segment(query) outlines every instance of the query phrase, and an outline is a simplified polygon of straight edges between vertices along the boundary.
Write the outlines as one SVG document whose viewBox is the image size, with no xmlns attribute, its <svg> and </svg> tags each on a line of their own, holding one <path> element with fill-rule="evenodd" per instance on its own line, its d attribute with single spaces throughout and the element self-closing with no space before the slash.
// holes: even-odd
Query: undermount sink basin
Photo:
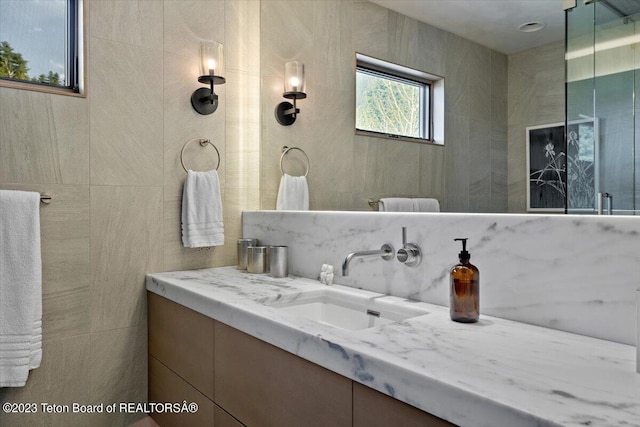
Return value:
<svg viewBox="0 0 640 427">
<path fill-rule="evenodd" d="M 262 301 L 263 304 L 277 308 L 283 312 L 297 316 L 302 317 L 345 330 L 362 330 L 423 315 L 429 313 L 426 309 L 414 306 L 412 302 L 399 298 L 336 285 L 331 287 L 306 291 L 290 296 L 284 295 L 276 300 L 270 299 Z"/>
</svg>

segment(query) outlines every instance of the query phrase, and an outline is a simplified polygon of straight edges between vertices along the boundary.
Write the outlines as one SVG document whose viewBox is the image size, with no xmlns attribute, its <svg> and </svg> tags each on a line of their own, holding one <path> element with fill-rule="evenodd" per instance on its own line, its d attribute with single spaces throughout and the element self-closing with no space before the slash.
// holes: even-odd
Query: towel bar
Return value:
<svg viewBox="0 0 640 427">
<path fill-rule="evenodd" d="M 291 147 L 283 146 L 282 149 L 282 154 L 280 158 L 280 168 L 283 175 L 285 174 L 283 167 L 283 161 L 286 155 L 293 150 L 297 150 L 301 152 L 304 156 L 306 159 L 306 170 L 303 176 L 307 176 L 310 170 L 310 161 L 308 156 L 304 150 L 298 147 Z"/>
<path fill-rule="evenodd" d="M 40 198 L 40 202 L 44 204 L 50 204 L 52 197 L 49 193 L 41 193 Z"/>
<path fill-rule="evenodd" d="M 180 155 L 181 164 L 184 170 L 188 173 L 188 170 L 185 165 L 184 160 L 184 152 L 186 148 L 190 143 L 197 140 L 201 147 L 206 147 L 206 145 L 211 145 L 217 153 L 218 158 L 218 162 L 215 168 L 216 171 L 219 168 L 221 161 L 220 153 L 216 146 L 209 139 L 199 138 L 195 138 L 186 142 L 183 146 Z"/>
</svg>

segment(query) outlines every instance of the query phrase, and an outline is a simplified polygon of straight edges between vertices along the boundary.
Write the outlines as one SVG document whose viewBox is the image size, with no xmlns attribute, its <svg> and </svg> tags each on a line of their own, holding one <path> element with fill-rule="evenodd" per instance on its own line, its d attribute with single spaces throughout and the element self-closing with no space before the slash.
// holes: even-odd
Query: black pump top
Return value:
<svg viewBox="0 0 640 427">
<path fill-rule="evenodd" d="M 459 259 L 462 260 L 469 260 L 470 258 L 470 254 L 466 249 L 466 245 L 468 238 L 455 238 L 454 241 L 461 241 L 462 243 L 462 250 L 459 254 Z"/>
</svg>

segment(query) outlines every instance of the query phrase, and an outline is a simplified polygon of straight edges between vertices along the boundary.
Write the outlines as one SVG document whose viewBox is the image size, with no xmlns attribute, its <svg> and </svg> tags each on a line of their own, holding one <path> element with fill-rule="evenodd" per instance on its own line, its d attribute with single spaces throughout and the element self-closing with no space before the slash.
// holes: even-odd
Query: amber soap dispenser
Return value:
<svg viewBox="0 0 640 427">
<path fill-rule="evenodd" d="M 457 238 L 453 241 L 462 241 L 462 250 L 459 254 L 459 263 L 452 268 L 450 272 L 450 315 L 452 320 L 457 322 L 470 323 L 477 322 L 479 318 L 479 269 L 470 263 L 470 253 L 466 250 L 467 238 Z"/>
</svg>

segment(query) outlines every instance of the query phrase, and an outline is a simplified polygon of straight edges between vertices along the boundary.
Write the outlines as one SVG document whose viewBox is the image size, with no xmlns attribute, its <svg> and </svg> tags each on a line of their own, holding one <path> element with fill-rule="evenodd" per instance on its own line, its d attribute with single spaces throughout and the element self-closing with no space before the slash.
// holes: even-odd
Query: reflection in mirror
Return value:
<svg viewBox="0 0 640 427">
<path fill-rule="evenodd" d="M 311 169 L 311 164 L 310 160 L 304 151 L 297 147 L 292 147 L 282 146 L 282 153 L 280 159 L 280 170 L 283 175 L 286 174 L 293 176 L 308 176 Z"/>
<path fill-rule="evenodd" d="M 598 124 L 594 140 L 596 145 L 593 151 L 593 178 L 595 191 L 589 195 L 589 200 L 581 202 L 572 196 L 580 194 L 585 179 L 577 179 L 574 184 L 569 180 L 568 208 L 570 213 L 595 213 L 599 211 L 630 215 L 640 213 L 639 167 L 640 163 L 640 139 L 637 135 L 640 130 L 636 92 L 640 76 L 640 66 L 637 43 L 640 39 L 640 32 L 634 22 L 640 15 L 640 1 L 621 2 L 617 7 L 612 8 L 610 2 L 602 1 L 590 4 L 579 4 L 567 13 L 567 118 L 570 124 L 580 119 L 595 120 Z M 569 177 L 583 176 L 585 162 L 569 162 L 567 172 Z M 577 136 L 570 132 L 566 135 L 570 144 Z M 604 209 L 604 201 L 609 203 Z"/>
<path fill-rule="evenodd" d="M 261 9 L 261 18 L 263 93 L 261 159 L 262 209 L 273 209 L 280 177 L 279 156 L 282 145 L 299 146 L 307 152 L 313 166 L 308 176 L 311 209 L 330 210 L 371 210 L 367 199 L 389 197 L 431 197 L 440 200 L 449 210 L 502 211 L 506 209 L 506 188 L 504 177 L 491 177 L 492 141 L 496 168 L 506 172 L 506 56 L 369 2 L 355 1 L 327 2 L 297 1 L 293 2 L 265 2 Z M 447 81 L 451 89 L 444 147 L 355 135 L 355 52 L 440 76 L 448 69 Z M 295 59 L 306 64 L 306 70 L 309 114 L 300 115 L 294 126 L 285 128 L 277 124 L 269 107 L 276 104 L 280 96 L 282 78 L 281 63 Z M 494 84 L 490 84 L 492 66 L 497 70 Z M 471 157 L 479 158 L 474 166 L 468 161 Z M 393 43 L 403 43 L 403 49 L 396 48 Z M 469 144 L 472 126 L 474 144 Z"/>
<path fill-rule="evenodd" d="M 444 114 L 444 79 L 413 69 L 356 53 L 356 63 L 355 130 L 357 135 L 372 136 L 422 143 L 435 143 L 442 144 L 442 118 Z"/>
<path fill-rule="evenodd" d="M 307 155 L 303 149 L 299 147 L 292 147 L 282 146 L 282 154 L 280 158 L 280 171 L 282 175 L 278 191 L 276 206 L 276 210 L 309 210 L 309 193 L 307 177 L 311 167 L 310 161 Z M 290 173 L 291 165 L 299 162 L 294 156 L 297 154 L 304 157 L 304 165 L 299 175 L 293 175 Z"/>
<path fill-rule="evenodd" d="M 565 58 L 563 34 L 553 40 L 548 37 L 549 26 L 537 33 L 528 33 L 524 49 L 496 50 L 368 1 L 317 2 L 303 0 L 294 2 L 263 2 L 261 6 L 262 138 L 261 145 L 261 208 L 273 210 L 280 178 L 279 159 L 281 146 L 299 146 L 305 150 L 314 166 L 309 173 L 310 207 L 316 210 L 371 210 L 368 200 L 389 197 L 434 198 L 439 200 L 443 212 L 502 212 L 525 213 L 527 204 L 526 127 L 565 121 Z M 355 57 L 355 52 L 446 78 L 444 106 L 444 145 L 419 144 L 355 134 Z M 300 115 L 294 127 L 280 127 L 273 117 L 272 108 L 281 98 L 282 76 L 281 63 L 294 60 L 305 63 L 309 114 Z M 458 12 L 460 25 L 447 25 L 451 28 L 463 27 L 466 17 Z M 428 2 L 431 9 L 444 7 L 446 2 Z M 564 13 L 559 6 L 554 16 L 562 20 Z M 303 166 L 300 161 L 293 173 L 300 174 Z M 531 38 L 545 40 L 542 44 L 531 43 Z M 513 29 L 523 22 L 511 22 Z M 522 14 L 513 12 L 513 21 Z"/>
<path fill-rule="evenodd" d="M 570 213 L 593 213 L 593 206 L 600 187 L 598 170 L 599 152 L 599 120 L 595 118 L 568 122 L 566 131 L 567 167 L 567 207 Z"/>
</svg>

